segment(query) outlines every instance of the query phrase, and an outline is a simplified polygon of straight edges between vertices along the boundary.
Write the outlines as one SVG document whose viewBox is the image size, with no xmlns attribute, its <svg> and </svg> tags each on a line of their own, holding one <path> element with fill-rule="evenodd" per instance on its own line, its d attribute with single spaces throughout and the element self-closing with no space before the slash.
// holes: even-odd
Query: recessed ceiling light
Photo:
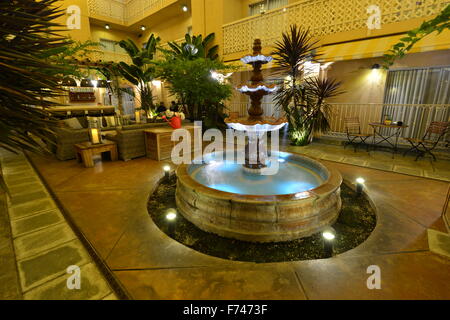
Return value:
<svg viewBox="0 0 450 320">
<path fill-rule="evenodd" d="M 105 24 L 105 29 L 110 30 L 110 25 L 109 24 Z"/>
</svg>

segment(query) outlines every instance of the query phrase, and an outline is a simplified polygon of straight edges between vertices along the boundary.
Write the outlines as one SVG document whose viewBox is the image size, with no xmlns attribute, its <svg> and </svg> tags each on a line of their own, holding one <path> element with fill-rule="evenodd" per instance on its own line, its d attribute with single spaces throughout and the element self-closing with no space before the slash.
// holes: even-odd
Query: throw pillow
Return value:
<svg viewBox="0 0 450 320">
<path fill-rule="evenodd" d="M 116 127 L 117 124 L 115 116 L 105 116 L 104 118 L 106 121 L 106 127 Z"/>
<path fill-rule="evenodd" d="M 100 128 L 100 130 L 103 126 L 103 121 L 102 117 L 99 117 L 87 116 L 87 120 L 89 125 L 89 128 Z"/>
<path fill-rule="evenodd" d="M 72 129 L 84 129 L 77 118 L 68 118 L 63 120 L 66 126 Z"/>
</svg>

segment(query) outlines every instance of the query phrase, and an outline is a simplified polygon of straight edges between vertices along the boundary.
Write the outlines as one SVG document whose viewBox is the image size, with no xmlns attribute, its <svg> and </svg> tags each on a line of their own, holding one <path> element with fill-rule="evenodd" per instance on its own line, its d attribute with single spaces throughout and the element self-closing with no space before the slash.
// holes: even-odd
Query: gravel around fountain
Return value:
<svg viewBox="0 0 450 320">
<path fill-rule="evenodd" d="M 174 175 L 168 179 L 163 179 L 149 199 L 148 206 L 149 213 L 155 223 L 162 231 L 175 240 L 195 250 L 208 255 L 231 260 L 262 263 L 319 259 L 324 258 L 322 235 L 319 233 L 309 237 L 286 242 L 270 243 L 254 243 L 224 238 L 211 233 L 204 232 L 188 221 L 179 213 L 174 221 L 168 222 L 166 216 L 168 209 L 176 209 L 175 196 L 177 177 Z M 333 226 L 336 231 L 334 254 L 340 254 L 358 246 L 368 238 L 376 225 L 376 214 L 368 199 L 364 196 L 357 196 L 356 192 L 345 184 L 341 185 L 342 210 L 337 221 Z"/>
</svg>

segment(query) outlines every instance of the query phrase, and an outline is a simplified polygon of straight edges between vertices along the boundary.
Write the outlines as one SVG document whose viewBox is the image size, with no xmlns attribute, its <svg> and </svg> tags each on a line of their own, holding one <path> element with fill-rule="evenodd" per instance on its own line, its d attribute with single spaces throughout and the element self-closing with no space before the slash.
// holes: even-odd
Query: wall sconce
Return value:
<svg viewBox="0 0 450 320">
<path fill-rule="evenodd" d="M 80 87 L 94 87 L 94 86 L 91 80 L 86 78 L 84 79 L 82 79 L 80 83 Z"/>
<path fill-rule="evenodd" d="M 97 83 L 97 88 L 106 88 L 108 87 L 108 83 L 107 80 L 98 80 Z"/>
<path fill-rule="evenodd" d="M 104 28 L 105 26 L 105 29 L 110 30 L 110 25 L 109 24 L 105 24 Z"/>
<path fill-rule="evenodd" d="M 381 72 L 380 68 L 381 68 L 380 64 L 374 64 L 371 68 L 371 72 L 369 76 L 370 81 L 376 83 L 378 83 L 381 79 Z"/>
<path fill-rule="evenodd" d="M 145 31 L 146 30 L 146 26 L 142 25 L 140 28 L 141 31 Z"/>
<path fill-rule="evenodd" d="M 188 12 L 189 9 L 187 5 L 183 5 L 182 7 L 182 11 L 184 12 Z"/>
<path fill-rule="evenodd" d="M 77 87 L 77 85 L 76 81 L 72 78 L 68 77 L 64 77 L 62 81 L 62 86 L 71 87 Z"/>
</svg>

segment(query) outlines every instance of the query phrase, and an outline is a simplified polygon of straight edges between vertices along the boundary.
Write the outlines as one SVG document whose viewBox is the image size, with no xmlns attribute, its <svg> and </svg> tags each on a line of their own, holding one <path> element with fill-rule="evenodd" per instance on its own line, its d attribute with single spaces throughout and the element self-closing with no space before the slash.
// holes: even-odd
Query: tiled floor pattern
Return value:
<svg viewBox="0 0 450 320">
<path fill-rule="evenodd" d="M 131 296 L 137 299 L 450 299 L 450 260 L 429 250 L 427 235 L 428 229 L 447 232 L 441 216 L 449 186 L 447 182 L 329 161 L 322 162 L 339 170 L 347 181 L 353 181 L 360 176 L 365 177 L 367 191 L 377 209 L 378 220 L 376 229 L 364 243 L 350 251 L 330 259 L 281 263 L 259 264 L 230 261 L 208 256 L 192 250 L 169 238 L 156 227 L 146 210 L 148 197 L 163 174 L 164 163 L 142 158 L 126 162 L 96 162 L 94 168 L 85 168 L 74 161 L 62 161 L 32 155 L 32 161 L 75 224 L 80 229 Z M 367 267 L 375 264 L 381 268 L 382 290 L 369 290 L 366 285 Z"/>
<path fill-rule="evenodd" d="M 395 154 L 393 157 L 391 152 L 382 149 L 368 152 L 363 148 L 358 148 L 356 153 L 351 145 L 344 149 L 342 145 L 335 145 L 319 143 L 314 143 L 303 147 L 291 146 L 286 143 L 284 149 L 290 152 L 302 153 L 319 159 L 326 160 L 385 171 L 405 174 L 415 176 L 429 178 L 446 181 L 450 181 L 450 161 L 442 159 L 434 161 L 428 156 L 415 161 L 415 155 L 411 154 L 404 156 L 400 153 Z"/>
<path fill-rule="evenodd" d="M 3 174 L 11 196 L 7 201 L 10 225 L 9 245 L 4 246 L 8 251 L 1 249 L 1 257 L 9 258 L 1 261 L 0 266 L 7 263 L 9 268 L 8 272 L 2 272 L 0 280 L 0 298 L 11 299 L 83 299 L 96 299 L 115 298 L 107 282 L 98 270 L 92 259 L 69 225 L 26 158 L 23 154 L 16 155 L 3 150 L 0 153 Z M 76 265 L 81 269 L 81 289 L 68 290 L 67 281 L 71 274 L 67 273 L 67 266 Z M 9 236 L 2 228 L 0 232 L 4 235 Z"/>
</svg>

